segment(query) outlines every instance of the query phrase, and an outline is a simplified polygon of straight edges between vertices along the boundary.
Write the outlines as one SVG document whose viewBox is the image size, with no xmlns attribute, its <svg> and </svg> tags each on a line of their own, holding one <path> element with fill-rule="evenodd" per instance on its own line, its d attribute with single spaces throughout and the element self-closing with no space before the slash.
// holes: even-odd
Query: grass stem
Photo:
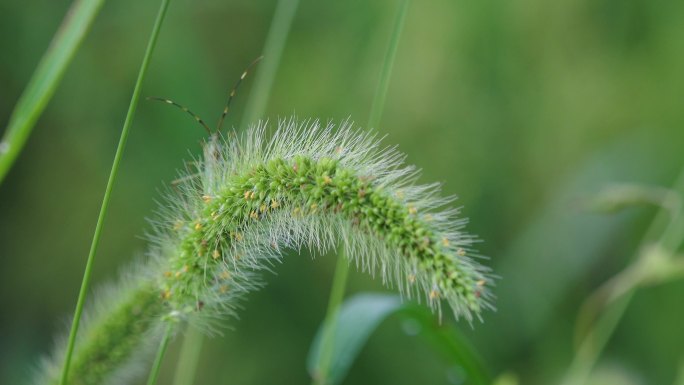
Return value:
<svg viewBox="0 0 684 385">
<path fill-rule="evenodd" d="M 321 357 L 319 370 L 314 379 L 313 384 L 318 385 L 327 385 L 328 373 L 331 363 L 333 354 L 335 334 L 339 309 L 344 297 L 345 290 L 349 268 L 349 261 L 341 252 L 338 256 L 327 311 L 326 318 L 324 322 L 324 328 L 321 346 Z"/>
<path fill-rule="evenodd" d="M 609 303 L 585 335 L 578 348 L 575 356 L 563 380 L 562 385 L 577 385 L 586 383 L 602 351 L 609 341 L 628 307 L 638 287 L 643 283 L 641 279 L 633 279 L 620 297 Z M 650 249 L 665 253 L 669 264 L 674 267 L 678 266 L 679 260 L 672 260 L 684 240 L 684 209 L 680 206 L 678 211 L 674 215 L 666 208 L 661 208 L 640 244 L 639 253 L 643 253 Z M 679 197 L 684 197 L 684 169 L 680 174 L 672 189 Z M 681 276 L 675 272 L 669 279 L 676 279 Z M 643 254 L 639 254 L 634 263 L 638 263 Z M 643 269 L 647 269 L 650 265 L 642 264 Z M 642 275 L 637 272 L 637 277 L 641 277 Z"/>
<path fill-rule="evenodd" d="M 163 336 L 152 367 L 148 378 L 147 385 L 155 385 L 160 371 L 161 364 L 162 362 L 169 343 L 173 328 L 173 323 L 169 322 L 167 326 Z"/>
<path fill-rule="evenodd" d="M 374 98 L 369 116 L 368 124 L 368 128 L 375 129 L 380 122 L 389 87 L 389 83 L 391 76 L 401 34 L 404 24 L 410 0 L 404 0 L 396 17 L 390 43 L 384 59 L 379 81 L 376 89 Z"/>
<path fill-rule="evenodd" d="M 192 385 L 194 381 L 200 356 L 204 338 L 204 336 L 201 331 L 193 327 L 189 327 L 185 334 L 181 348 L 173 383 L 175 385 Z"/>
<path fill-rule="evenodd" d="M 243 116 L 241 127 L 247 127 L 263 116 L 275 78 L 276 72 L 279 65 L 284 48 L 300 0 L 279 0 L 274 15 L 267 37 L 263 52 L 264 59 L 255 75 L 254 86 Z"/>
<path fill-rule="evenodd" d="M 111 194 L 117 176 L 120 163 L 138 102 L 142 86 L 149 64 L 170 0 L 162 0 L 143 59 L 126 116 L 105 191 L 85 269 L 70 331 L 60 383 L 62 385 L 67 385 L 69 368 L 86 296 L 90 282 L 92 269 L 107 212 Z"/>
</svg>

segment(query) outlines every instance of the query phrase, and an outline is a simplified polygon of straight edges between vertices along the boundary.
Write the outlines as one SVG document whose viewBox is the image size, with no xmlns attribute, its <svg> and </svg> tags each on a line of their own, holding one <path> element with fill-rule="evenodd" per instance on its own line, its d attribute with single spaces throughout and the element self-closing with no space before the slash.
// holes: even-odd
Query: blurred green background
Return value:
<svg viewBox="0 0 684 385">
<path fill-rule="evenodd" d="M 444 322 L 465 332 L 493 375 L 514 372 L 524 384 L 549 384 L 559 381 L 573 357 L 573 329 L 582 300 L 629 263 L 655 211 L 640 207 L 611 216 L 586 211 L 582 202 L 612 182 L 631 182 L 670 186 L 684 163 L 681 150 L 684 143 L 684 2 L 672 0 L 518 0 L 512 1 L 414 0 L 410 7 L 397 56 L 382 123 L 375 129 L 408 155 L 408 161 L 423 167 L 422 181 L 443 181 L 445 194 L 457 194 L 471 231 L 484 239 L 479 248 L 501 280 L 496 283 L 497 311 L 484 314 L 484 323 Z M 27 384 L 35 367 L 65 330 L 76 299 L 86 257 L 113 154 L 158 1 L 117 0 L 107 2 L 10 174 L 0 187 L 0 384 Z M 338 121 L 348 117 L 363 126 L 368 116 L 398 2 L 350 0 L 342 2 L 301 0 L 270 96 L 267 115 L 271 120 L 292 115 Z M 293 253 L 287 256 L 265 289 L 251 295 L 239 320 L 230 320 L 224 336 L 209 339 L 202 354 L 197 384 L 293 384 L 309 382 L 304 363 L 309 345 L 324 314 L 335 260 L 332 255 L 315 257 Z M 261 53 L 276 1 L 256 0 L 173 0 L 142 95 L 171 97 L 211 122 L 218 118 L 228 90 L 248 63 Z M 114 193 L 94 273 L 95 285 L 111 281 L 120 269 L 145 250 L 143 235 L 160 189 L 198 149 L 205 132 L 178 110 L 143 101 L 137 112 Z M 672 384 L 684 359 L 684 281 L 639 290 L 598 364 L 596 384 Z M 71 2 L 65 0 L 3 0 L 0 4 L 0 120 L 4 123 Z M 347 384 L 459 384 L 457 371 L 420 339 L 406 335 L 399 319 L 392 318 L 370 339 L 347 379 Z M 348 293 L 384 289 L 379 281 L 353 271 Z M 239 93 L 227 123 L 238 126 L 251 86 L 249 78 Z M 166 360 L 160 383 L 170 383 L 174 360 Z M 168 357 L 175 355 L 179 344 L 176 340 Z"/>
</svg>

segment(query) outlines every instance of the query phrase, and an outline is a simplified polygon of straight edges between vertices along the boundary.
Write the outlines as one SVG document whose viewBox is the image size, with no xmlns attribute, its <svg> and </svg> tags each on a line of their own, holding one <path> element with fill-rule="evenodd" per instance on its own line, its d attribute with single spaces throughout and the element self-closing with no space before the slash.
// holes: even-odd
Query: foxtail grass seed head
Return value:
<svg viewBox="0 0 684 385">
<path fill-rule="evenodd" d="M 381 274 L 384 284 L 397 287 L 405 296 L 423 299 L 441 314 L 440 303 L 447 302 L 456 317 L 470 321 L 492 306 L 492 279 L 487 268 L 479 264 L 473 246 L 476 238 L 463 231 L 466 220 L 458 217 L 458 210 L 445 208 L 453 199 L 439 197 L 438 185 L 416 185 L 417 169 L 403 165 L 404 156 L 392 147 L 383 149 L 375 135 L 354 129 L 346 121 L 338 128 L 315 121 L 298 121 L 293 119 L 280 122 L 273 135 L 266 137 L 266 124 L 260 124 L 240 134 L 231 133 L 228 139 L 213 133 L 204 144 L 202 157 L 188 164 L 187 169 L 168 192 L 147 236 L 151 243 L 146 262 L 137 266 L 109 297 L 114 298 L 87 316 L 92 320 L 80 331 L 68 383 L 81 385 L 100 384 L 134 361 L 133 357 L 160 334 L 163 324 L 190 322 L 210 332 L 217 330 L 225 317 L 234 315 L 245 294 L 262 286 L 261 272 L 272 268 L 286 249 L 308 248 L 322 253 L 336 246 L 342 247 L 346 256 L 363 271 Z M 44 370 L 45 384 L 56 384 L 59 354 Z"/>
<path fill-rule="evenodd" d="M 167 205 L 154 223 L 151 254 L 161 267 L 156 278 L 160 298 L 170 315 L 206 323 L 234 313 L 236 302 L 243 294 L 260 286 L 259 271 L 270 269 L 274 262 L 280 260 L 282 249 L 308 247 L 323 253 L 339 243 L 352 260 L 365 271 L 381 273 L 384 282 L 397 288 L 408 297 L 424 297 L 432 308 L 439 309 L 442 300 L 448 303 L 456 316 L 470 320 L 484 309 L 492 307 L 488 269 L 479 264 L 472 246 L 476 239 L 462 230 L 467 220 L 457 217 L 457 210 L 441 209 L 454 199 L 438 197 L 438 185 L 414 185 L 418 173 L 414 167 L 403 165 L 404 156 L 392 148 L 382 148 L 374 135 L 353 129 L 347 121 L 338 128 L 315 121 L 300 122 L 290 119 L 279 123 L 275 133 L 267 139 L 265 123 L 226 140 L 215 134 L 205 143 L 203 158 L 192 163 L 194 168 L 168 196 Z"/>
</svg>

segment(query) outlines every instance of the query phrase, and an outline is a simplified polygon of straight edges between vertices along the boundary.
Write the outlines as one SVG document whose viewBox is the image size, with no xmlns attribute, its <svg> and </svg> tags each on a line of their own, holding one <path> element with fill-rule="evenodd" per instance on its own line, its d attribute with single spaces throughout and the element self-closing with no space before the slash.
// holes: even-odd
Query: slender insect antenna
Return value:
<svg viewBox="0 0 684 385">
<path fill-rule="evenodd" d="M 191 111 L 186 107 L 179 104 L 171 100 L 162 98 L 154 97 L 148 97 L 145 99 L 150 100 L 159 101 L 165 103 L 175 106 L 191 115 L 199 124 L 201 124 L 208 134 L 212 135 L 211 129 L 207 126 L 205 122 L 196 114 Z"/>
<path fill-rule="evenodd" d="M 259 61 L 263 59 L 263 56 L 260 56 L 250 63 L 240 77 L 231 90 L 229 94 L 228 99 L 218 123 L 216 132 L 220 132 L 222 125 L 227 114 L 229 110 L 230 105 L 236 93 L 238 88 L 249 72 Z"/>
</svg>

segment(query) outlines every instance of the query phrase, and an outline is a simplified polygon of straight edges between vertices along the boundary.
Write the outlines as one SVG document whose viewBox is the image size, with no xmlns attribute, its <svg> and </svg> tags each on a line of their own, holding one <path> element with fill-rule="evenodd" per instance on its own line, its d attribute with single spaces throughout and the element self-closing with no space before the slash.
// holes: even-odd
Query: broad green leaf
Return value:
<svg viewBox="0 0 684 385">
<path fill-rule="evenodd" d="M 488 377 L 476 355 L 456 329 L 447 325 L 441 325 L 430 311 L 422 307 L 409 303 L 402 303 L 397 295 L 371 293 L 357 294 L 343 303 L 333 324 L 337 327 L 333 332 L 332 358 L 327 380 L 322 382 L 332 385 L 341 384 L 356 358 L 370 336 L 385 319 L 394 314 L 416 323 L 417 334 L 424 337 L 451 362 L 462 367 L 471 384 L 489 384 Z M 321 350 L 324 323 L 319 329 L 312 344 L 307 362 L 307 367 L 311 377 L 320 376 Z"/>
</svg>

